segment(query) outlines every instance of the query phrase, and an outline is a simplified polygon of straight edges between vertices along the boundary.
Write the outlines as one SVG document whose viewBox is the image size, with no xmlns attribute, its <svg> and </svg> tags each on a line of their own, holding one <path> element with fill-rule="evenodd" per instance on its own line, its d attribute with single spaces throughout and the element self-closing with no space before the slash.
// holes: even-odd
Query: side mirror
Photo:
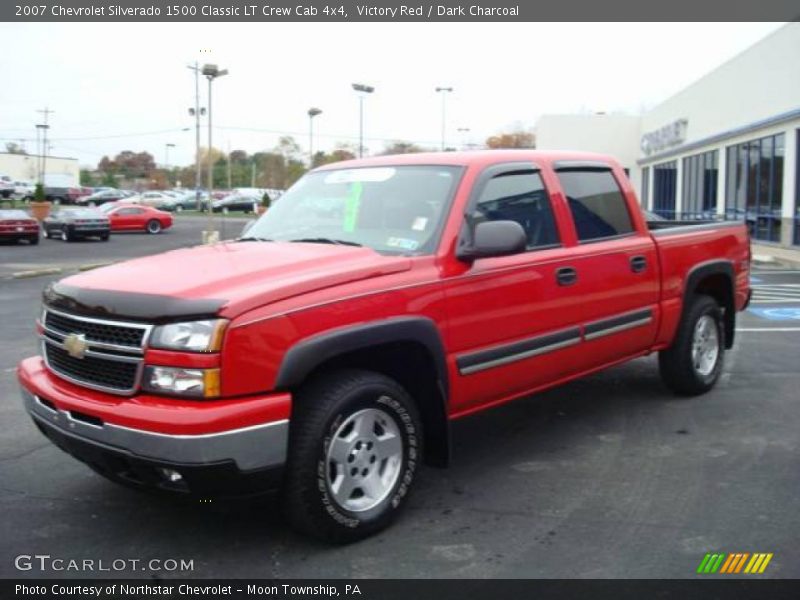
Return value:
<svg viewBox="0 0 800 600">
<path fill-rule="evenodd" d="M 523 252 L 527 245 L 527 236 L 521 225 L 515 221 L 506 220 L 502 221 L 487 221 L 481 222 L 476 225 L 472 236 L 473 240 L 472 244 L 458 250 L 457 257 L 462 260 L 469 261 L 480 258 L 510 255 Z"/>
<path fill-rule="evenodd" d="M 253 226 L 256 222 L 256 219 L 251 219 L 247 221 L 243 227 L 240 237 L 244 237 Z"/>
</svg>

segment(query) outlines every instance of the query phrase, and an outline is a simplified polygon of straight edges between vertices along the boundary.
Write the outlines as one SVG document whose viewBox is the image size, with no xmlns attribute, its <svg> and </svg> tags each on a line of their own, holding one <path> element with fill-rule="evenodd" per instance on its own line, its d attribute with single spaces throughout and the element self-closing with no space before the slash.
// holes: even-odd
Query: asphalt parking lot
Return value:
<svg viewBox="0 0 800 600">
<path fill-rule="evenodd" d="M 82 266 L 117 261 L 201 243 L 201 233 L 207 223 L 206 216 L 176 216 L 173 227 L 154 236 L 141 232 L 114 232 L 107 243 L 93 238 L 66 243 L 60 240 L 41 238 L 37 247 L 32 248 L 23 242 L 17 244 L 3 243 L 0 247 L 0 279 L 28 271 L 60 268 L 67 272 Z M 213 220 L 223 239 L 230 239 L 239 236 L 250 217 L 214 215 Z"/>
<path fill-rule="evenodd" d="M 423 577 L 691 578 L 706 552 L 766 552 L 775 554 L 763 577 L 800 578 L 800 513 L 798 507 L 800 452 L 800 319 L 800 271 L 757 271 L 754 282 L 759 286 L 752 309 L 740 317 L 737 345 L 726 357 L 725 373 L 715 391 L 693 400 L 675 397 L 659 382 L 655 358 L 641 359 L 539 395 L 455 423 L 453 464 L 448 470 L 424 469 L 406 512 L 395 526 L 375 537 L 347 547 L 328 547 L 298 536 L 284 526 L 276 501 L 190 504 L 117 488 L 56 448 L 36 430 L 19 402 L 14 367 L 19 360 L 37 352 L 33 328 L 42 288 L 60 275 L 18 279 L 0 276 L 0 512 L 0 577 L 129 576 L 302 578 Z M 198 242 L 202 223 L 181 221 L 173 231 L 159 236 L 114 236 L 111 241 L 70 244 L 43 240 L 39 248 L 0 246 L 4 273 L 50 263 L 68 270 L 84 262 L 114 260 Z M 192 559 L 194 570 L 170 573 L 132 570 L 112 572 L 17 571 L 13 559 L 20 554 L 43 554 L 66 559 Z M 229 238 L 242 228 L 229 221 Z"/>
</svg>

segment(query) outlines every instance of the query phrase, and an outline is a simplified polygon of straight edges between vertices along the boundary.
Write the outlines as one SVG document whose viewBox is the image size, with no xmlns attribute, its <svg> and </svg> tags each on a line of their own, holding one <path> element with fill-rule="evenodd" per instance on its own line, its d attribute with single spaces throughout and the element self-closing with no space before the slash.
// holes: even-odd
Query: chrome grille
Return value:
<svg viewBox="0 0 800 600">
<path fill-rule="evenodd" d="M 129 393 L 136 388 L 139 363 L 135 362 L 122 362 L 116 359 L 101 358 L 94 355 L 88 355 L 82 359 L 75 358 L 69 355 L 67 351 L 60 347 L 46 341 L 45 346 L 46 360 L 49 367 L 55 373 L 82 384 L 90 383 L 108 390 L 120 393 Z"/>
<path fill-rule="evenodd" d="M 143 345 L 144 337 L 147 330 L 146 326 L 113 323 L 108 321 L 92 320 L 81 317 L 70 316 L 63 313 L 47 310 L 44 322 L 46 328 L 63 334 L 82 333 L 86 336 L 87 340 L 109 344 L 139 348 Z"/>
<path fill-rule="evenodd" d="M 43 318 L 42 352 L 48 369 L 58 376 L 85 387 L 122 395 L 133 394 L 138 387 L 144 360 L 144 348 L 151 330 L 152 325 L 97 319 L 64 313 L 46 308 Z M 68 353 L 69 344 L 64 342 L 73 334 L 81 335 L 87 344 L 81 358 Z"/>
</svg>

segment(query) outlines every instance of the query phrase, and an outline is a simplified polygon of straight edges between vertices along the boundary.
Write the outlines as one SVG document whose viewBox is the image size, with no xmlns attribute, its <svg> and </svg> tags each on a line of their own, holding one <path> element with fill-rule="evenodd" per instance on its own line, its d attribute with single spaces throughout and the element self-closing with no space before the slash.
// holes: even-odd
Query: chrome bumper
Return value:
<svg viewBox="0 0 800 600">
<path fill-rule="evenodd" d="M 134 429 L 105 422 L 90 423 L 65 411 L 47 406 L 35 395 L 21 387 L 23 402 L 31 417 L 45 427 L 54 428 L 64 435 L 76 438 L 86 442 L 129 453 L 143 459 L 202 466 L 206 464 L 232 460 L 241 472 L 282 466 L 286 460 L 288 440 L 289 420 L 284 420 L 216 433 L 193 435 L 174 435 Z"/>
</svg>

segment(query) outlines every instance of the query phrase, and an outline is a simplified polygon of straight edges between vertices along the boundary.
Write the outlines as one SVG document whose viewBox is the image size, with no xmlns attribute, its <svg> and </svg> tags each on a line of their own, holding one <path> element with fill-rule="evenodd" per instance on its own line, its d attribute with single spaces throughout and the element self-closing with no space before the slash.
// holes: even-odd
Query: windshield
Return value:
<svg viewBox="0 0 800 600">
<path fill-rule="evenodd" d="M 0 219 L 30 219 L 29 215 L 25 212 L 21 210 L 7 209 L 9 210 L 0 210 Z"/>
<path fill-rule="evenodd" d="M 302 178 L 274 203 L 270 209 L 248 231 L 246 237 L 279 241 L 305 241 L 325 243 L 341 243 L 365 246 L 386 254 L 428 254 L 435 249 L 437 238 L 461 172 L 461 166 L 395 166 L 329 170 L 311 173 Z"/>
<path fill-rule="evenodd" d="M 64 215 L 68 217 L 74 218 L 85 219 L 98 218 L 98 213 L 96 210 L 86 209 L 68 209 L 63 211 Z"/>
</svg>

